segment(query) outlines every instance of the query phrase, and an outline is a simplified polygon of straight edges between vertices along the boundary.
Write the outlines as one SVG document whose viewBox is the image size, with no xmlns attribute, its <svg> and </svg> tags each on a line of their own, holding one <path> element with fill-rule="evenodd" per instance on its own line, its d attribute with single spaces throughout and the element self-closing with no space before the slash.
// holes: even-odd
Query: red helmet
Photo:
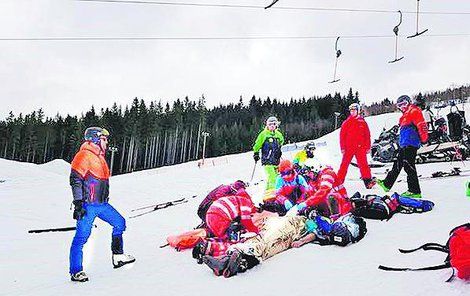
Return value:
<svg viewBox="0 0 470 296">
<path fill-rule="evenodd" d="M 294 169 L 292 162 L 288 160 L 282 160 L 279 165 L 278 168 L 279 172 L 281 173 L 289 171 Z"/>
</svg>

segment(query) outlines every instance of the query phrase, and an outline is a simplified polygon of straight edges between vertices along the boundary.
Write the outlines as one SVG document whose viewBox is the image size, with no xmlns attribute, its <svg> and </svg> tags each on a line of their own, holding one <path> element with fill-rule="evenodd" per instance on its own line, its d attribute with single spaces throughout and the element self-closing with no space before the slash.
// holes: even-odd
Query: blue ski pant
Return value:
<svg viewBox="0 0 470 296">
<path fill-rule="evenodd" d="M 83 270 L 82 261 L 83 263 L 83 247 L 89 238 L 95 218 L 97 217 L 113 226 L 112 237 L 112 241 L 121 241 L 121 250 L 122 248 L 122 234 L 126 228 L 126 224 L 125 219 L 121 216 L 117 210 L 107 203 L 101 204 L 83 204 L 86 211 L 85 217 L 77 221 L 76 228 L 76 232 L 72 242 L 69 259 L 70 261 L 70 267 L 69 272 L 73 274 Z"/>
</svg>

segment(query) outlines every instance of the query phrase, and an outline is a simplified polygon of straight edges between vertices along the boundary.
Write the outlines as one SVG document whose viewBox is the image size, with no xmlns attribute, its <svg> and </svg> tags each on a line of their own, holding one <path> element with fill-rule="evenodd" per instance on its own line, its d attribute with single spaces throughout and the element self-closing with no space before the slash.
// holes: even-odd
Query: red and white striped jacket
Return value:
<svg viewBox="0 0 470 296">
<path fill-rule="evenodd" d="M 347 198 L 347 194 L 346 190 L 342 184 L 338 184 L 337 179 L 337 175 L 331 167 L 327 167 L 321 171 L 315 181 L 309 181 L 309 185 L 312 187 L 314 194 L 309 197 L 306 201 L 307 206 L 311 207 L 316 206 L 324 202 L 330 193 L 339 193 L 343 198 Z"/>
<path fill-rule="evenodd" d="M 212 213 L 225 218 L 229 221 L 233 221 L 238 217 L 240 217 L 240 222 L 248 232 L 259 232 L 258 228 L 253 224 L 251 215 L 257 211 L 251 199 L 246 197 L 240 196 L 226 196 L 214 201 L 208 210 L 207 214 Z"/>
</svg>

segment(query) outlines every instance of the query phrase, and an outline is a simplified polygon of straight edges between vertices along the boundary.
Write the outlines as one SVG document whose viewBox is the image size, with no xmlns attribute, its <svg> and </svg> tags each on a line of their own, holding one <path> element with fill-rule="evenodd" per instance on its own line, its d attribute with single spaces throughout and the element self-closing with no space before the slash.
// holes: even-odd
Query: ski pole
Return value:
<svg viewBox="0 0 470 296">
<path fill-rule="evenodd" d="M 254 175 L 256 168 L 257 162 L 256 160 L 252 171 L 252 172 L 250 180 L 250 183 L 253 181 Z"/>
<path fill-rule="evenodd" d="M 28 233 L 36 233 L 53 232 L 63 232 L 76 230 L 76 227 L 65 227 L 61 228 L 55 228 L 45 229 L 29 230 Z M 94 225 L 92 225 L 96 228 L 98 226 Z"/>
</svg>

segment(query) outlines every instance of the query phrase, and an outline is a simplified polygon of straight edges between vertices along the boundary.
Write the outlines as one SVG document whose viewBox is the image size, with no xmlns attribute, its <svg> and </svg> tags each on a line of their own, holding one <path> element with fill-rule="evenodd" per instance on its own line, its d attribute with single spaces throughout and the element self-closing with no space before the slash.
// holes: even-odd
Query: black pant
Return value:
<svg viewBox="0 0 470 296">
<path fill-rule="evenodd" d="M 407 173 L 408 191 L 414 193 L 421 193 L 419 184 L 418 177 L 415 165 L 416 156 L 418 148 L 410 146 L 400 147 L 399 149 L 397 158 L 394 163 L 391 171 L 387 175 L 384 181 L 384 185 L 389 188 L 391 188 L 395 182 L 402 168 L 404 168 L 405 172 Z"/>
</svg>

